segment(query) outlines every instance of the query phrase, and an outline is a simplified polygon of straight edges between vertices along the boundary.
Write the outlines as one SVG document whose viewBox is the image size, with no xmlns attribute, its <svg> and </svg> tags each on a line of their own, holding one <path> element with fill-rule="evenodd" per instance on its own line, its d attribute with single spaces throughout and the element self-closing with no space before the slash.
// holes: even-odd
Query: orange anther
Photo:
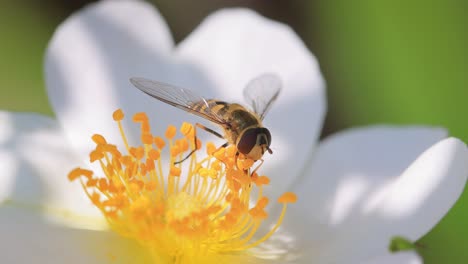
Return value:
<svg viewBox="0 0 468 264">
<path fill-rule="evenodd" d="M 260 209 L 255 207 L 249 210 L 249 214 L 255 219 L 260 220 L 264 219 L 268 217 L 268 214 L 262 209 Z"/>
<path fill-rule="evenodd" d="M 136 159 L 138 160 L 142 159 L 144 155 L 144 151 L 143 147 L 139 146 L 141 147 L 133 148 L 133 147 L 129 149 L 130 154 Z"/>
<path fill-rule="evenodd" d="M 154 160 L 150 159 L 147 159 L 146 162 L 146 168 L 149 172 L 150 171 L 154 170 L 155 166 L 154 164 Z"/>
<path fill-rule="evenodd" d="M 215 143 L 209 142 L 206 145 L 206 150 L 208 155 L 212 156 L 213 154 L 216 150 L 216 146 L 213 144 Z"/>
<path fill-rule="evenodd" d="M 93 142 L 95 142 L 97 144 L 107 144 L 106 140 L 105 139 L 102 135 L 98 134 L 94 134 L 92 137 Z"/>
<path fill-rule="evenodd" d="M 177 130 L 175 126 L 171 125 L 169 125 L 167 129 L 165 134 L 166 138 L 171 139 L 176 135 Z"/>
<path fill-rule="evenodd" d="M 103 152 L 107 152 L 110 153 L 116 157 L 120 157 L 121 155 L 120 151 L 118 150 L 116 145 L 110 144 L 106 144 L 105 145 L 101 145 L 97 146 L 102 148 L 100 148 Z"/>
<path fill-rule="evenodd" d="M 100 206 L 101 202 L 100 201 L 100 195 L 97 193 L 92 193 L 90 198 L 93 204 L 98 205 L 96 206 Z"/>
<path fill-rule="evenodd" d="M 223 160 L 225 156 L 225 152 L 226 152 L 225 148 L 222 148 L 217 151 L 213 153 L 213 156 L 218 159 L 221 160 Z"/>
<path fill-rule="evenodd" d="M 228 187 L 230 187 L 232 191 L 236 192 L 240 192 L 239 191 L 241 187 L 241 184 L 240 183 L 236 181 L 232 181 L 229 185 L 231 185 Z"/>
<path fill-rule="evenodd" d="M 151 145 L 153 142 L 153 136 L 151 134 L 147 133 L 143 133 L 141 136 L 141 139 L 142 143 L 149 145 Z"/>
<path fill-rule="evenodd" d="M 205 177 L 210 175 L 210 170 L 206 168 L 201 168 L 198 170 L 198 174 L 202 177 Z"/>
<path fill-rule="evenodd" d="M 118 110 L 114 111 L 113 116 L 114 121 L 119 121 L 123 120 L 124 116 L 124 114 L 122 110 L 120 109 L 116 109 Z"/>
<path fill-rule="evenodd" d="M 256 218 L 259 219 L 263 219 L 261 220 L 268 218 L 268 213 L 264 210 L 259 210 L 257 215 Z"/>
<path fill-rule="evenodd" d="M 93 171 L 85 169 L 81 169 L 81 171 L 82 175 L 86 177 L 87 178 L 91 178 L 93 175 Z"/>
<path fill-rule="evenodd" d="M 216 171 L 220 171 L 222 168 L 222 167 L 219 161 L 217 160 L 216 160 L 211 164 L 211 168 Z"/>
<path fill-rule="evenodd" d="M 236 155 L 237 151 L 237 150 L 234 146 L 230 146 L 226 148 L 226 155 L 230 157 L 232 157 Z"/>
<path fill-rule="evenodd" d="M 258 174 L 255 172 L 251 174 L 251 180 L 255 183 L 258 179 Z"/>
<path fill-rule="evenodd" d="M 140 165 L 140 174 L 142 175 L 146 175 L 148 170 L 147 169 L 146 165 L 143 163 L 141 164 Z"/>
<path fill-rule="evenodd" d="M 121 168 L 121 164 L 119 160 L 118 161 L 119 157 L 114 157 L 111 162 L 112 162 L 112 166 L 116 169 L 114 170 L 120 171 L 122 167 Z"/>
<path fill-rule="evenodd" d="M 132 120 L 135 122 L 143 122 L 148 121 L 148 117 L 145 112 L 141 112 L 134 114 Z"/>
<path fill-rule="evenodd" d="M 128 167 L 132 165 L 133 163 L 132 158 L 129 156 L 123 156 L 120 158 L 120 162 L 125 166 Z"/>
<path fill-rule="evenodd" d="M 112 175 L 116 174 L 115 173 L 115 169 L 112 164 L 107 164 L 106 168 L 107 174 Z"/>
<path fill-rule="evenodd" d="M 83 176 L 89 179 L 91 179 L 93 172 L 89 170 L 79 168 L 75 168 L 68 174 L 68 178 L 70 181 L 74 181 L 75 180 L 81 176 Z"/>
<path fill-rule="evenodd" d="M 212 206 L 208 208 L 207 213 L 208 214 L 215 214 L 221 210 L 222 208 L 221 206 L 217 205 L 213 206 Z"/>
<path fill-rule="evenodd" d="M 131 192 L 135 193 L 141 191 L 144 186 L 144 183 L 142 181 L 138 180 L 132 180 L 129 185 Z"/>
<path fill-rule="evenodd" d="M 91 152 L 89 156 L 90 157 L 90 161 L 91 163 L 97 160 L 99 160 L 103 158 L 104 158 L 104 154 L 101 151 L 95 150 Z"/>
<path fill-rule="evenodd" d="M 257 186 L 266 185 L 268 185 L 270 183 L 270 179 L 266 176 L 260 176 L 256 178 L 255 181 L 254 181 Z"/>
<path fill-rule="evenodd" d="M 181 169 L 177 167 L 172 166 L 170 170 L 170 175 L 173 176 L 180 176 L 181 172 Z"/>
<path fill-rule="evenodd" d="M 86 184 L 87 187 L 95 187 L 97 185 L 98 181 L 97 179 L 88 179 L 87 183 Z"/>
<path fill-rule="evenodd" d="M 170 153 L 171 151 L 171 156 L 174 157 L 175 157 L 181 153 L 181 148 L 177 145 L 175 145 L 171 148 Z"/>
<path fill-rule="evenodd" d="M 213 179 L 217 179 L 218 178 L 218 174 L 217 171 L 216 171 L 212 169 L 211 168 L 209 176 Z"/>
<path fill-rule="evenodd" d="M 226 195 L 225 199 L 227 202 L 231 202 L 236 196 L 235 197 L 235 193 L 231 192 L 230 192 Z"/>
<path fill-rule="evenodd" d="M 164 148 L 165 144 L 166 144 L 164 140 L 165 139 L 163 139 L 160 137 L 154 137 L 154 142 L 156 146 L 160 149 Z"/>
<path fill-rule="evenodd" d="M 98 187 L 101 191 L 106 191 L 108 188 L 108 184 L 107 179 L 103 178 L 101 178 L 100 180 L 99 178 Z"/>
<path fill-rule="evenodd" d="M 245 185 L 250 184 L 251 180 L 249 176 L 246 174 L 240 171 L 235 171 L 235 173 L 233 173 L 233 178 L 235 179 L 241 184 L 245 186 Z"/>
<path fill-rule="evenodd" d="M 286 192 L 278 198 L 278 202 L 281 203 L 295 203 L 297 200 L 297 195 L 292 192 Z"/>
<path fill-rule="evenodd" d="M 269 201 L 270 200 L 266 197 L 261 197 L 258 201 L 256 206 L 257 208 L 261 208 L 262 209 L 266 207 Z"/>
<path fill-rule="evenodd" d="M 231 210 L 232 212 L 235 208 L 239 208 L 241 204 L 241 202 L 239 198 L 238 197 L 234 197 L 231 201 Z"/>
<path fill-rule="evenodd" d="M 106 217 L 110 219 L 117 219 L 117 212 L 115 211 L 106 211 L 105 214 Z"/>
<path fill-rule="evenodd" d="M 191 133 L 191 132 L 193 128 L 193 127 L 190 123 L 184 122 L 183 121 L 182 127 L 181 125 L 180 131 L 183 135 L 187 137 L 190 136 L 194 136 Z"/>
<path fill-rule="evenodd" d="M 143 133 L 150 133 L 150 126 L 148 121 L 145 121 L 141 123 L 141 129 Z"/>
<path fill-rule="evenodd" d="M 144 187 L 145 187 L 146 190 L 151 191 L 155 190 L 157 187 L 157 186 L 156 182 L 152 181 L 148 182 L 147 182 Z"/>
<path fill-rule="evenodd" d="M 109 183 L 108 188 L 109 192 L 113 193 L 117 193 L 118 189 L 115 184 L 111 181 L 109 181 Z"/>
<path fill-rule="evenodd" d="M 154 149 L 150 149 L 152 150 L 149 150 L 148 155 L 148 157 L 152 160 L 158 160 L 160 157 L 160 152 Z"/>
<path fill-rule="evenodd" d="M 234 167 L 234 165 L 235 159 L 232 157 L 228 158 L 227 158 L 223 160 L 224 164 L 228 167 Z"/>
<path fill-rule="evenodd" d="M 254 163 L 254 161 L 250 159 L 245 159 L 243 160 L 238 160 L 239 165 L 239 169 L 245 170 L 251 168 Z"/>
<path fill-rule="evenodd" d="M 189 145 L 186 139 L 179 139 L 181 140 L 177 140 L 176 144 L 180 147 L 181 151 L 184 152 L 188 150 L 189 149 Z"/>
</svg>

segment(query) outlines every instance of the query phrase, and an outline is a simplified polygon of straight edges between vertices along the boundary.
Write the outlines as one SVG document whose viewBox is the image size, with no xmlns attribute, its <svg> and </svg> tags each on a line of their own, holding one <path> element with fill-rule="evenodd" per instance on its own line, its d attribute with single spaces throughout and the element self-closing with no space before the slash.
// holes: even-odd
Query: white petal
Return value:
<svg viewBox="0 0 468 264">
<path fill-rule="evenodd" d="M 464 189 L 468 175 L 468 150 L 466 144 L 455 138 L 449 138 L 439 142 L 421 155 L 400 177 L 374 195 L 364 209 L 366 212 L 374 214 L 376 219 L 387 223 L 384 234 L 389 234 L 397 232 L 410 239 L 415 240 L 420 238 L 437 224 L 440 220 L 450 209 L 457 200 Z"/>
<path fill-rule="evenodd" d="M 121 107 L 130 115 L 141 111 L 152 112 L 156 110 L 151 102 L 143 100 L 145 96 L 130 84 L 129 78 L 136 75 L 160 77 L 166 76 L 169 72 L 167 57 L 173 45 L 167 26 L 157 11 L 148 3 L 141 1 L 130 1 L 102 1 L 88 6 L 74 14 L 59 26 L 49 44 L 45 62 L 46 81 L 50 100 L 57 117 L 64 129 L 67 136 L 82 155 L 87 155 L 93 146 L 90 137 L 95 133 L 103 134 L 110 142 L 121 143 L 120 135 L 112 119 L 112 112 Z M 127 129 L 131 138 L 131 130 Z"/>
<path fill-rule="evenodd" d="M 32 114 L 0 112 L 0 160 L 0 169 L 2 173 L 0 180 L 0 202 L 29 206 L 35 206 L 55 212 L 57 216 L 72 218 L 76 216 L 69 213 L 78 213 L 82 216 L 86 215 L 95 217 L 99 215 L 97 210 L 93 208 L 78 182 L 72 183 L 68 181 L 67 175 L 72 168 L 81 165 L 80 161 L 70 148 L 59 127 L 57 122 L 48 117 Z"/>
<path fill-rule="evenodd" d="M 319 135 L 326 107 L 324 83 L 316 58 L 308 50 L 292 29 L 285 25 L 262 17 L 252 11 L 244 9 L 227 9 L 215 13 L 204 20 L 200 26 L 185 40 L 181 43 L 177 50 L 181 60 L 196 65 L 208 77 L 213 89 L 207 96 L 219 97 L 224 100 L 242 102 L 242 90 L 250 80 L 266 72 L 276 73 L 282 79 L 283 88 L 277 101 L 265 119 L 265 126 L 269 128 L 273 138 L 272 143 L 273 155 L 266 154 L 263 159 L 267 160 L 259 172 L 274 178 L 274 196 L 282 191 L 301 171 Z"/>
<path fill-rule="evenodd" d="M 371 260 L 363 262 L 362 264 L 421 264 L 424 262 L 423 261 L 419 255 L 415 252 L 411 251 L 405 251 L 407 252 L 389 253 L 385 254 L 378 257 L 372 258 Z"/>
<path fill-rule="evenodd" d="M 5 206 L 0 208 L 0 246 L 2 254 L 1 259 L 1 263 L 49 263 L 53 264 L 70 263 L 100 263 L 150 263 L 145 257 L 143 251 L 133 242 L 123 239 L 112 233 L 99 231 L 72 229 L 59 226 L 46 222 L 39 214 L 29 211 Z"/>
<path fill-rule="evenodd" d="M 458 198 L 464 186 L 468 172 L 468 152 L 464 143 L 452 138 L 441 141 L 422 154 L 423 151 L 445 136 L 445 131 L 439 129 L 419 128 L 405 128 L 373 127 L 365 129 L 356 129 L 335 135 L 327 139 L 320 145 L 306 177 L 300 182 L 296 191 L 300 199 L 297 206 L 307 213 L 306 221 L 311 228 L 312 243 L 319 241 L 324 247 L 320 252 L 320 259 L 335 259 L 336 261 L 365 259 L 372 252 L 376 253 L 385 252 L 391 237 L 400 235 L 414 241 L 424 234 L 440 220 Z M 341 252 L 338 257 L 334 252 Z"/>
</svg>

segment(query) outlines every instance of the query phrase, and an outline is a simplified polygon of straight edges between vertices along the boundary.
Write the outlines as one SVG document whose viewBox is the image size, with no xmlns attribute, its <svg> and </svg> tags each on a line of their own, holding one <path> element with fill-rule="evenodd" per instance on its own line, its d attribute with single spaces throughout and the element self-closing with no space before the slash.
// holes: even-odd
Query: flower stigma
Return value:
<svg viewBox="0 0 468 264">
<path fill-rule="evenodd" d="M 252 161 L 239 156 L 235 147 L 218 148 L 212 143 L 206 143 L 206 157 L 197 160 L 197 150 L 184 162 L 178 163 L 192 148 L 202 149 L 202 142 L 195 137 L 196 130 L 190 123 L 183 123 L 180 129 L 181 135 L 178 139 L 176 126 L 168 126 L 164 138 L 152 135 L 148 118 L 145 113 L 138 113 L 133 116 L 133 121 L 141 125 L 140 146 L 130 146 L 121 123 L 125 114 L 119 109 L 113 113 L 113 118 L 117 123 L 126 149 L 125 153 L 120 152 L 116 145 L 108 143 L 103 136 L 96 134 L 91 137 L 96 146 L 89 156 L 91 162 L 100 164 L 102 171 L 98 174 L 88 169 L 78 168 L 71 171 L 68 176 L 70 181 L 79 180 L 84 191 L 91 201 L 102 213 L 112 230 L 124 237 L 135 240 L 150 253 L 154 263 L 214 263 L 220 261 L 236 263 L 253 256 L 250 250 L 262 243 L 272 236 L 282 223 L 288 203 L 293 203 L 297 199 L 294 193 L 287 192 L 277 200 L 282 206 L 281 213 L 273 227 L 264 235 L 257 236 L 260 225 L 269 217 L 266 208 L 270 200 L 263 194 L 263 186 L 269 184 L 269 178 L 251 172 Z M 167 151 L 169 163 L 161 158 Z"/>
</svg>

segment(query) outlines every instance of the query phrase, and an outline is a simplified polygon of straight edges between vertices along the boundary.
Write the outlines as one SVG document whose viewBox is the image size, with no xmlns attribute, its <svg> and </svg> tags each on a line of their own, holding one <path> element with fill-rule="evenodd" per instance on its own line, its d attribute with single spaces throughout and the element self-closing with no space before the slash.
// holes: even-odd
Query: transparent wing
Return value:
<svg viewBox="0 0 468 264">
<path fill-rule="evenodd" d="M 277 98 L 281 89 L 282 84 L 280 78 L 276 75 L 271 73 L 267 73 L 257 77 L 249 82 L 244 90 L 244 97 L 247 102 L 251 105 L 254 112 L 263 120 L 268 111 L 273 103 Z"/>
<path fill-rule="evenodd" d="M 164 83 L 159 82 L 137 77 L 133 77 L 129 80 L 134 86 L 143 92 L 163 102 L 185 111 L 196 115 L 223 126 L 228 125 L 228 122 L 221 116 L 212 111 L 213 102 L 202 97 L 186 89 L 181 88 Z"/>
</svg>

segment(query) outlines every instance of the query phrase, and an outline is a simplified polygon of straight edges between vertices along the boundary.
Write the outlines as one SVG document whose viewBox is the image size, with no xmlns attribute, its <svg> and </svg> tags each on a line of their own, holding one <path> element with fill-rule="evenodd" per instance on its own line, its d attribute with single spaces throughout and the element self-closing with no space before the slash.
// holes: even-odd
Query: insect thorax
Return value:
<svg viewBox="0 0 468 264">
<path fill-rule="evenodd" d="M 233 127 L 233 130 L 236 130 L 240 132 L 247 128 L 247 127 L 256 126 L 260 126 L 260 123 L 258 119 L 253 114 L 248 111 L 243 107 L 239 105 L 233 105 L 231 109 L 230 108 L 231 123 Z M 236 107 L 239 106 L 239 108 Z"/>
</svg>

